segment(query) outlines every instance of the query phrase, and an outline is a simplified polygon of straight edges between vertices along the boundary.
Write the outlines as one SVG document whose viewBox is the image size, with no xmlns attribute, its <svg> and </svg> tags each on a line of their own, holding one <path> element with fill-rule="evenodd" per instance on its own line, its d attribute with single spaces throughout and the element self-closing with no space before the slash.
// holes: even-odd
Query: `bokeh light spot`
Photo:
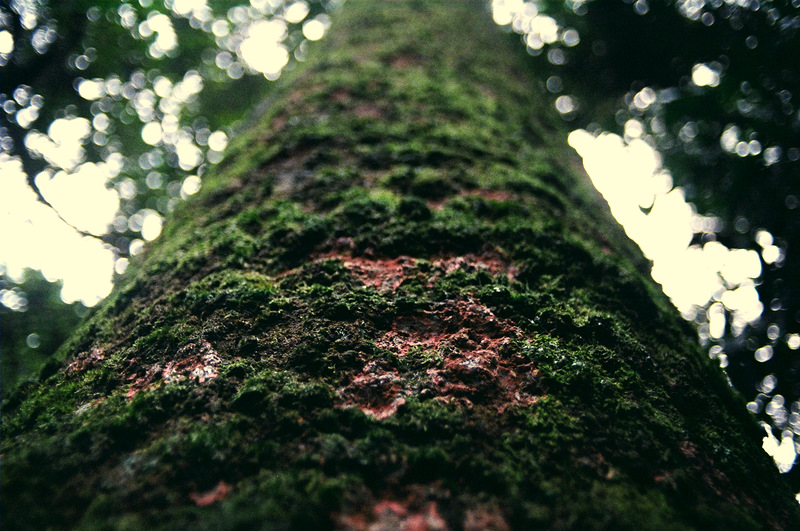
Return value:
<svg viewBox="0 0 800 531">
<path fill-rule="evenodd" d="M 312 41 L 316 41 L 321 39 L 324 35 L 325 31 L 325 27 L 323 23 L 315 19 L 304 22 L 302 29 L 303 34 L 308 40 Z"/>
<path fill-rule="evenodd" d="M 800 346 L 800 334 L 788 334 L 786 337 L 787 346 L 793 350 L 797 350 Z"/>
<path fill-rule="evenodd" d="M 285 11 L 284 16 L 287 21 L 291 23 L 299 23 L 309 14 L 309 5 L 303 0 L 293 3 L 288 6 Z"/>
<path fill-rule="evenodd" d="M 240 44 L 239 53 L 243 61 L 253 69 L 264 74 L 268 79 L 277 79 L 284 66 L 288 65 L 289 55 L 288 50 L 281 43 L 286 38 L 288 31 L 286 23 L 280 20 L 271 20 L 269 21 L 259 21 L 252 24 L 247 31 L 247 38 Z"/>
<path fill-rule="evenodd" d="M 14 42 L 13 37 L 9 31 L 4 30 L 0 32 L 0 54 L 8 55 L 12 53 L 14 49 Z"/>
<path fill-rule="evenodd" d="M 226 134 L 222 131 L 215 131 L 209 135 L 207 142 L 210 149 L 216 151 L 223 151 L 226 147 L 228 142 L 228 138 Z"/>
<path fill-rule="evenodd" d="M 759 362 L 765 362 L 771 359 L 774 353 L 774 351 L 772 347 L 768 345 L 760 348 L 756 350 L 754 354 L 754 358 Z"/>
<path fill-rule="evenodd" d="M 35 333 L 30 333 L 26 338 L 26 345 L 30 348 L 34 349 L 39 347 L 41 342 L 40 336 Z"/>
<path fill-rule="evenodd" d="M 157 145 L 161 141 L 162 137 L 162 132 L 161 123 L 154 121 L 146 123 L 142 128 L 141 135 L 144 142 L 150 145 Z"/>
<path fill-rule="evenodd" d="M 708 86 L 715 87 L 719 84 L 720 78 L 720 73 L 706 64 L 701 63 L 693 66 L 692 71 L 692 82 L 699 87 Z"/>
<path fill-rule="evenodd" d="M 571 96 L 566 95 L 562 95 L 557 98 L 555 102 L 555 106 L 559 113 L 563 115 L 571 113 L 576 110 L 576 104 L 574 100 Z"/>
<path fill-rule="evenodd" d="M 183 182 L 181 189 L 181 196 L 189 196 L 194 194 L 198 192 L 200 188 L 201 184 L 201 180 L 197 175 L 193 175 L 186 178 Z"/>
</svg>

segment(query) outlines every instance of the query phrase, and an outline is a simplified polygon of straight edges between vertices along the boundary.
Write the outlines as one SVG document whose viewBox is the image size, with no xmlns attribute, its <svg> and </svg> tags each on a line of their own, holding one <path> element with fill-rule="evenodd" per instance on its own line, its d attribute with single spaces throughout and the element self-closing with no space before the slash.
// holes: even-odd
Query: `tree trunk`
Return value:
<svg viewBox="0 0 800 531">
<path fill-rule="evenodd" d="M 310 51 L 311 61 L 282 80 L 265 115 L 235 141 L 196 199 L 180 208 L 159 241 L 61 351 L 60 362 L 47 365 L 40 381 L 5 399 L 3 422 L 3 528 L 317 529 L 567 529 L 787 528 L 798 521 L 797 506 L 759 445 L 763 433 L 695 342 L 691 331 L 644 272 L 644 260 L 615 224 L 565 143 L 566 133 L 517 49 L 494 28 L 478 2 L 348 0 L 325 41 Z"/>
</svg>

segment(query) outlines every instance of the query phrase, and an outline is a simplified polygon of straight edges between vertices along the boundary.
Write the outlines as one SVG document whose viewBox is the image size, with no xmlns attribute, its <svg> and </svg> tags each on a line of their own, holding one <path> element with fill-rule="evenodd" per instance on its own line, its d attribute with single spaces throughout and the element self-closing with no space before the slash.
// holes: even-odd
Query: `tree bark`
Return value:
<svg viewBox="0 0 800 531">
<path fill-rule="evenodd" d="M 285 77 L 263 117 L 233 142 L 225 160 L 206 177 L 199 197 L 183 206 L 117 290 L 78 331 L 35 383 L 5 399 L 3 421 L 3 528 L 341 529 L 596 529 L 787 528 L 798 522 L 797 506 L 760 444 L 763 433 L 694 340 L 692 332 L 646 275 L 644 260 L 613 220 L 565 142 L 566 132 L 518 50 L 493 27 L 480 2 L 348 0 L 325 41 L 308 52 L 312 60 Z"/>
</svg>

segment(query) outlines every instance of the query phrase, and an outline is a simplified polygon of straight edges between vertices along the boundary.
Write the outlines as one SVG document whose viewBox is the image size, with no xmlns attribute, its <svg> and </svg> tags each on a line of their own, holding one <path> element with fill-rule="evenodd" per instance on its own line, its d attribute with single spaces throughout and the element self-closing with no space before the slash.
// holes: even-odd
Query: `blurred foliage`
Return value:
<svg viewBox="0 0 800 531">
<path fill-rule="evenodd" d="M 208 165 L 220 160 L 228 135 L 269 92 L 270 82 L 278 77 L 284 65 L 303 58 L 309 21 L 317 34 L 330 23 L 325 13 L 337 1 L 288 2 L 281 0 L 158 1 L 148 0 L 14 0 L 0 2 L 0 139 L 3 155 L 20 159 L 29 185 L 40 201 L 48 205 L 80 233 L 100 240 L 117 255 L 117 272 L 124 272 L 129 257 L 141 251 L 144 241 L 155 238 L 160 230 L 160 222 L 179 201 L 195 192 Z M 69 328 L 77 322 L 70 307 L 58 308 L 57 285 L 40 282 L 41 275 L 29 272 L 20 284 L 0 274 L 7 297 L 1 301 L 3 336 L 3 388 L 31 375 L 43 358 L 53 354 Z M 99 171 L 119 199 L 119 211 L 104 232 L 90 229 L 62 214 L 47 193 L 47 183 L 56 175 L 75 176 L 84 168 Z M 250 64 L 244 60 L 248 39 L 255 55 L 272 53 L 273 61 Z M 41 329 L 43 316 L 63 318 L 51 329 Z M 33 349 L 24 342 L 34 332 L 39 334 L 39 346 Z M 73 153 L 65 152 L 65 135 L 77 146 Z M 19 299 L 28 300 L 27 311 L 20 311 Z M 265 34 L 272 37 L 266 43 L 252 37 Z"/>
<path fill-rule="evenodd" d="M 245 63 L 241 46 L 264 21 L 280 21 L 274 43 L 287 55 L 302 56 L 305 41 L 300 23 L 287 21 L 283 0 L 194 2 L 183 0 L 123 2 L 116 0 L 48 1 L 14 1 L 0 7 L 0 23 L 13 38 L 13 53 L 0 55 L 3 129 L 0 133 L 3 151 L 20 157 L 30 185 L 43 202 L 49 202 L 41 183 L 62 170 L 70 172 L 87 163 L 99 163 L 120 196 L 122 206 L 109 234 L 97 234 L 123 257 L 140 248 L 142 223 L 149 216 L 162 217 L 193 189 L 182 186 L 187 178 L 202 174 L 208 164 L 219 160 L 230 128 L 268 92 L 265 77 L 275 79 L 281 70 L 261 72 Z M 70 120 L 72 135 L 83 134 L 78 161 L 57 156 L 58 139 L 53 127 L 58 118 Z M 327 2 L 304 3 L 304 21 L 321 14 Z"/>
<path fill-rule="evenodd" d="M 0 385 L 4 395 L 22 381 L 36 377 L 41 368 L 73 330 L 88 309 L 79 303 L 68 305 L 63 303 L 60 297 L 61 282 L 49 282 L 37 271 L 28 269 L 25 273 L 24 281 L 12 285 L 0 276 Z"/>
<path fill-rule="evenodd" d="M 747 325 L 737 322 L 731 309 L 724 306 L 724 290 L 695 314 L 702 343 L 724 364 L 733 383 L 759 417 L 790 436 L 800 432 L 800 241 L 800 114 L 796 100 L 800 90 L 800 0 L 543 0 L 536 2 L 497 0 L 528 14 L 506 20 L 522 38 L 541 77 L 541 88 L 555 99 L 568 95 L 570 104 L 562 116 L 590 132 L 611 131 L 629 138 L 633 131 L 659 150 L 673 179 L 700 212 L 716 221 L 698 230 L 693 243 L 700 246 L 716 240 L 731 248 L 756 249 L 762 261 L 762 276 L 757 287 L 764 309 L 761 320 Z M 13 0 L 0 6 L 0 27 L 13 37 L 13 53 L 1 55 L 0 97 L 2 150 L 21 158 L 31 186 L 65 168 L 48 153 L 43 139 L 56 119 L 84 119 L 88 125 L 79 163 L 102 163 L 121 199 L 120 211 L 107 234 L 98 235 L 122 257 L 140 250 L 146 218 L 166 216 L 180 198 L 191 194 L 208 164 L 218 161 L 229 134 L 252 107 L 269 92 L 269 82 L 281 72 L 275 63 L 253 67 L 244 58 L 250 30 L 276 33 L 275 44 L 285 50 L 289 68 L 304 55 L 310 20 L 327 27 L 327 12 L 340 1 L 226 0 L 208 2 L 135 0 L 85 0 L 81 1 Z M 709 334 L 710 307 L 724 309 L 725 333 Z M 800 486 L 800 472 L 791 477 Z"/>
</svg>

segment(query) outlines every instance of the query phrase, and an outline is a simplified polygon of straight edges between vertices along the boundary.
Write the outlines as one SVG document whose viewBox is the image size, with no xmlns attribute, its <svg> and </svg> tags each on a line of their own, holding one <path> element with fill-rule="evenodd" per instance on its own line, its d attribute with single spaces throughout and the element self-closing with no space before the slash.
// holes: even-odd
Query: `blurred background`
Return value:
<svg viewBox="0 0 800 531">
<path fill-rule="evenodd" d="M 528 54 L 538 82 L 529 89 L 545 96 L 570 127 L 568 142 L 583 158 L 586 169 L 627 232 L 652 262 L 652 275 L 686 319 L 695 322 L 699 341 L 765 428 L 764 448 L 796 491 L 800 489 L 800 472 L 793 466 L 800 447 L 800 145 L 800 0 L 494 0 L 485 4 L 495 22 Z M 344 0 L 5 0 L 0 3 L 0 381 L 4 393 L 33 377 L 90 309 L 110 293 L 115 277 L 124 273 L 131 258 L 159 236 L 163 222 L 177 203 L 198 191 L 208 167 L 220 161 L 229 137 L 236 134 L 252 107 L 268 96 L 272 82 L 306 58 L 309 41 L 323 40 L 333 13 Z"/>
</svg>

